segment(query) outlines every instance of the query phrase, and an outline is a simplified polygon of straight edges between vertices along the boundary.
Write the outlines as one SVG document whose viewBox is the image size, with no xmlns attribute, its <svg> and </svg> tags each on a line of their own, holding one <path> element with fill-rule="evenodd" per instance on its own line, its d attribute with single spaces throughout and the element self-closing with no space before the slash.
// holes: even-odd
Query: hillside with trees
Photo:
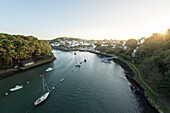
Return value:
<svg viewBox="0 0 170 113">
<path fill-rule="evenodd" d="M 47 59 L 53 56 L 53 55 L 51 52 L 51 46 L 49 43 L 42 40 L 39 40 L 35 37 L 31 36 L 13 35 L 8 34 L 0 33 L 0 65 L 1 69 L 5 69 L 10 68 L 16 66 L 21 66 L 21 64 L 24 60 L 25 61 L 32 59 L 30 60 L 38 61 L 43 59 Z"/>
<path fill-rule="evenodd" d="M 144 76 L 148 84 L 156 91 L 165 96 L 166 96 L 170 97 L 170 30 L 168 30 L 165 35 L 154 33 L 151 37 L 147 38 L 145 42 L 143 44 L 139 45 L 139 47 L 136 53 L 135 60 L 136 63 L 139 64 L 145 76 Z"/>
<path fill-rule="evenodd" d="M 114 54 L 122 58 L 134 63 L 134 64 L 138 65 L 144 76 L 144 79 L 147 84 L 158 93 L 169 98 L 170 96 L 170 28 L 165 34 L 161 34 L 155 33 L 151 36 L 147 38 L 142 37 L 140 40 L 131 39 L 127 40 L 125 44 L 123 46 L 122 42 L 118 42 L 115 47 L 105 46 L 101 46 L 101 44 L 98 44 L 95 49 L 101 52 L 104 52 L 108 54 Z M 144 43 L 138 43 L 143 39 L 145 39 Z"/>
</svg>

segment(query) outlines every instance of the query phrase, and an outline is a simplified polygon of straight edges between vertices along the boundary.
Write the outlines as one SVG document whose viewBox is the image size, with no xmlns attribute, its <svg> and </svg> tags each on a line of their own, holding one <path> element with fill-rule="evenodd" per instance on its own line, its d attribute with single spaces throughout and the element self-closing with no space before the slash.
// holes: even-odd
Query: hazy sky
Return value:
<svg viewBox="0 0 170 113">
<path fill-rule="evenodd" d="M 40 39 L 51 39 L 62 36 L 75 37 L 79 38 L 94 39 L 120 39 L 139 38 L 143 36 L 149 36 L 155 32 L 160 33 L 164 33 L 170 26 L 170 0 L 0 0 L 0 32 L 15 34 L 32 35 L 37 37 Z"/>
</svg>

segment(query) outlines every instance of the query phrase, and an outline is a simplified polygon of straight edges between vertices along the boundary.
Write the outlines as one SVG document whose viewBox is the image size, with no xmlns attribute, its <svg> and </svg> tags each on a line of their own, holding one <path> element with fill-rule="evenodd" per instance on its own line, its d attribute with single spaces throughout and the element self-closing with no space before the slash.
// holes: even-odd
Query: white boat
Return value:
<svg viewBox="0 0 170 113">
<path fill-rule="evenodd" d="M 15 91 L 20 89 L 23 88 L 23 85 L 16 85 L 15 87 L 10 89 L 10 91 Z"/>
<path fill-rule="evenodd" d="M 43 86 L 44 94 L 35 101 L 34 104 L 36 106 L 45 101 L 48 97 L 50 93 L 50 91 L 47 85 L 47 84 L 44 79 L 43 74 L 42 76 L 42 80 Z M 44 90 L 47 89 L 47 91 Z"/>
<path fill-rule="evenodd" d="M 48 72 L 54 70 L 52 69 L 54 68 L 50 67 L 45 70 Z"/>
<path fill-rule="evenodd" d="M 104 58 L 100 61 L 106 63 L 111 63 L 108 59 Z"/>
<path fill-rule="evenodd" d="M 62 77 L 61 82 L 64 81 L 64 77 L 63 79 Z"/>
<path fill-rule="evenodd" d="M 46 100 L 50 93 L 50 91 L 46 93 L 36 100 L 34 103 L 35 106 L 41 103 Z"/>
</svg>

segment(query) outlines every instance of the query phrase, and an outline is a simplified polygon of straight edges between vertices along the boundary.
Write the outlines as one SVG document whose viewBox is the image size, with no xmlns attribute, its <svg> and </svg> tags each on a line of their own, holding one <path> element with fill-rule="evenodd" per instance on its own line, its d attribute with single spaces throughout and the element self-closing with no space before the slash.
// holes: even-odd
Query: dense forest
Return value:
<svg viewBox="0 0 170 113">
<path fill-rule="evenodd" d="M 35 37 L 31 36 L 13 35 L 8 34 L 0 33 L 0 65 L 1 69 L 5 69 L 10 68 L 17 65 L 18 66 L 20 66 L 22 62 L 22 61 L 31 60 L 29 59 L 36 61 L 40 60 L 45 59 L 52 56 L 51 50 L 51 46 L 49 43 L 42 40 L 39 40 Z"/>
<path fill-rule="evenodd" d="M 147 82 L 155 91 L 159 92 L 163 95 L 170 97 L 170 29 L 165 33 L 167 34 L 160 34 L 154 33 L 151 37 L 147 38 L 143 44 L 139 45 L 139 47 L 136 53 L 135 60 L 136 63 L 139 64 L 145 76 Z"/>
<path fill-rule="evenodd" d="M 121 41 L 117 44 L 115 48 L 111 47 L 111 45 L 106 46 L 102 46 L 99 44 L 97 44 L 96 49 L 102 52 L 105 52 L 109 54 L 115 54 L 120 57 L 129 61 L 131 61 L 137 65 L 143 73 L 145 81 L 151 87 L 157 92 L 165 96 L 170 97 L 170 28 L 165 34 L 161 34 L 155 33 L 151 36 L 147 38 L 142 37 L 140 40 L 131 39 L 127 40 L 125 46 L 128 48 L 124 49 L 122 47 L 123 42 Z M 141 39 L 145 39 L 145 42 L 141 44 L 139 43 Z M 134 56 L 134 50 L 136 51 Z"/>
</svg>

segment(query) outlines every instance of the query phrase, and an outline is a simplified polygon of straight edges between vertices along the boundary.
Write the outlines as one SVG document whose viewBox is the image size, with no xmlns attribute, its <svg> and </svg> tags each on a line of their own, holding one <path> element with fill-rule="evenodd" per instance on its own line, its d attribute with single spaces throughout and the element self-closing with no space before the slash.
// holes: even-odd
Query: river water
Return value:
<svg viewBox="0 0 170 113">
<path fill-rule="evenodd" d="M 0 80 L 0 113 L 140 113 L 147 112 L 142 106 L 137 96 L 133 92 L 130 87 L 129 81 L 125 78 L 124 69 L 117 64 L 113 62 L 110 64 L 102 63 L 101 60 L 102 57 L 88 52 L 78 52 L 74 55 L 75 52 L 64 52 L 53 50 L 54 55 L 56 56 L 57 60 L 39 67 L 34 68 L 5 79 Z M 40 105 L 35 107 L 33 102 L 43 94 L 41 74 L 43 74 L 50 90 L 52 90 L 47 100 Z M 10 93 L 9 92 L 9 89 L 17 85 L 17 84 L 21 84 L 24 86 L 23 89 Z M 78 62 L 83 61 L 83 59 L 87 59 L 87 63 L 83 62 L 80 68 L 75 68 L 75 63 Z M 44 72 L 49 66 L 53 66 L 54 70 L 50 72 Z M 60 82 L 63 77 L 64 81 Z M 10 94 L 6 95 L 5 96 L 5 92 Z M 53 90 L 53 86 L 55 89 Z M 26 82 L 29 81 L 29 83 Z"/>
</svg>

